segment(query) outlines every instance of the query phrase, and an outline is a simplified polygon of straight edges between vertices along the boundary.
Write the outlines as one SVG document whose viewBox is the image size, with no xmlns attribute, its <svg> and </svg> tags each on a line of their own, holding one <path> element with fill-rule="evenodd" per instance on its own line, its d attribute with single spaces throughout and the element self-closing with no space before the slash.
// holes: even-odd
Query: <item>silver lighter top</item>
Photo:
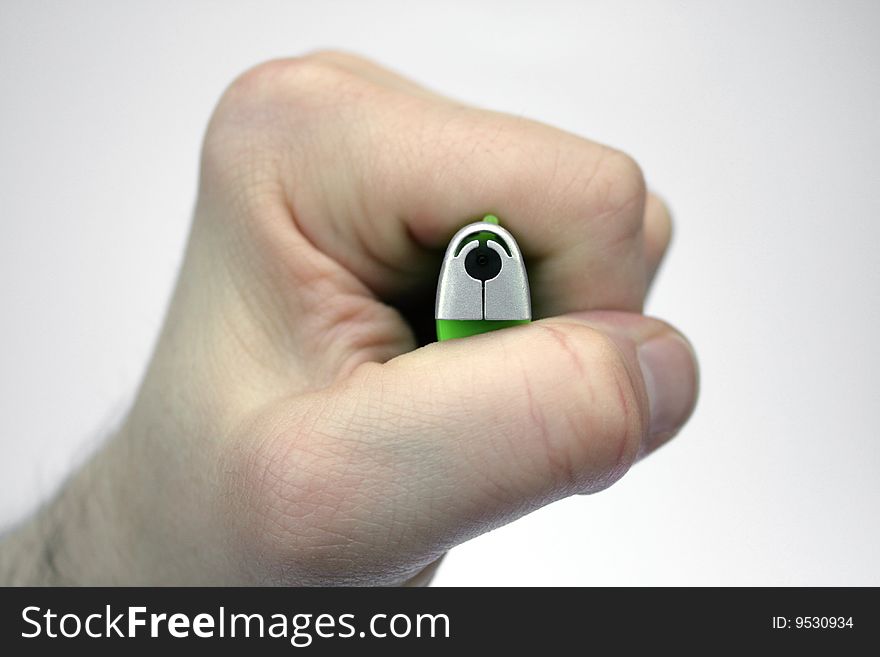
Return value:
<svg viewBox="0 0 880 657">
<path fill-rule="evenodd" d="M 457 232 L 450 242 L 443 260 L 438 285 L 435 310 L 435 319 L 472 320 L 531 320 L 531 310 L 529 286 L 523 259 L 515 239 L 508 231 L 496 224 L 481 221 L 467 225 Z"/>
</svg>

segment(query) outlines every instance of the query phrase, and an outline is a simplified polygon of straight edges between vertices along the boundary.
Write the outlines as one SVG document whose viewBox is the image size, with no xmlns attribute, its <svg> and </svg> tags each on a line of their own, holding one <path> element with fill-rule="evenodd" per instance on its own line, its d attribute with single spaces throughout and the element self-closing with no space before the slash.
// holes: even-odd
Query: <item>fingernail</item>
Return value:
<svg viewBox="0 0 880 657">
<path fill-rule="evenodd" d="M 697 364 L 692 350 L 685 340 L 673 333 L 664 333 L 641 344 L 638 348 L 638 358 L 643 375 L 650 408 L 650 433 L 651 441 L 656 444 L 675 433 L 685 422 L 692 412 L 696 401 L 697 381 Z"/>
</svg>

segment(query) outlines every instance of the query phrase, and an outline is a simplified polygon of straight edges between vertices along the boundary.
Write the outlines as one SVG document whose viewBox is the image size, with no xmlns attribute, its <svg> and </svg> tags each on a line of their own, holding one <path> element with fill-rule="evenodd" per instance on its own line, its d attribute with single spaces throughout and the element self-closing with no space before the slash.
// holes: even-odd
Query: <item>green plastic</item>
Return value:
<svg viewBox="0 0 880 657">
<path fill-rule="evenodd" d="M 471 320 L 437 319 L 436 324 L 437 337 L 438 341 L 467 337 L 506 328 L 530 323 L 530 320 Z M 494 234 L 487 232 L 477 233 L 477 238 L 482 244 L 489 238 L 497 239 Z M 500 225 L 499 219 L 494 215 L 488 214 L 482 220 L 483 222 Z"/>
<path fill-rule="evenodd" d="M 514 326 L 530 323 L 530 320 L 471 320 L 437 319 L 436 323 L 437 337 L 439 341 L 472 336 Z"/>
</svg>

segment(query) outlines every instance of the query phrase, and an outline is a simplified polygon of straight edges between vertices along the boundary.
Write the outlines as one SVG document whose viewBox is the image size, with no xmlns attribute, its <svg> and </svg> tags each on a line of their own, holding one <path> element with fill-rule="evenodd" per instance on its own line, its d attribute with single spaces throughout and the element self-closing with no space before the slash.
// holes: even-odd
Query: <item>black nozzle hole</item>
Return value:
<svg viewBox="0 0 880 657">
<path fill-rule="evenodd" d="M 495 278 L 500 273 L 502 266 L 502 260 L 498 253 L 493 250 L 485 244 L 481 245 L 469 252 L 465 258 L 465 269 L 470 276 L 478 280 L 485 281 Z"/>
</svg>

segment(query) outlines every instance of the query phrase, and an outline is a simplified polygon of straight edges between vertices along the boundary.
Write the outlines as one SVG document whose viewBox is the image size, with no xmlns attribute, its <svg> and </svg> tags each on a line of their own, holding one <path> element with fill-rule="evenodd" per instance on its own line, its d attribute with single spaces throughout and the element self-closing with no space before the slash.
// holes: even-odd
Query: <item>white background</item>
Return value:
<svg viewBox="0 0 880 657">
<path fill-rule="evenodd" d="M 676 218 L 676 238 L 647 310 L 682 327 L 693 338 L 702 362 L 702 394 L 695 418 L 679 438 L 601 495 L 569 499 L 453 551 L 441 571 L 437 584 L 880 584 L 880 393 L 880 266 L 880 4 L 868 2 L 95 2 L 3 2 L 0 8 L 0 524 L 30 511 L 123 415 L 147 360 L 178 267 L 194 195 L 200 139 L 215 100 L 235 74 L 261 60 L 326 46 L 364 53 L 439 90 L 480 105 L 529 116 L 622 148 L 640 160 L 650 184 L 668 198 Z"/>
</svg>

